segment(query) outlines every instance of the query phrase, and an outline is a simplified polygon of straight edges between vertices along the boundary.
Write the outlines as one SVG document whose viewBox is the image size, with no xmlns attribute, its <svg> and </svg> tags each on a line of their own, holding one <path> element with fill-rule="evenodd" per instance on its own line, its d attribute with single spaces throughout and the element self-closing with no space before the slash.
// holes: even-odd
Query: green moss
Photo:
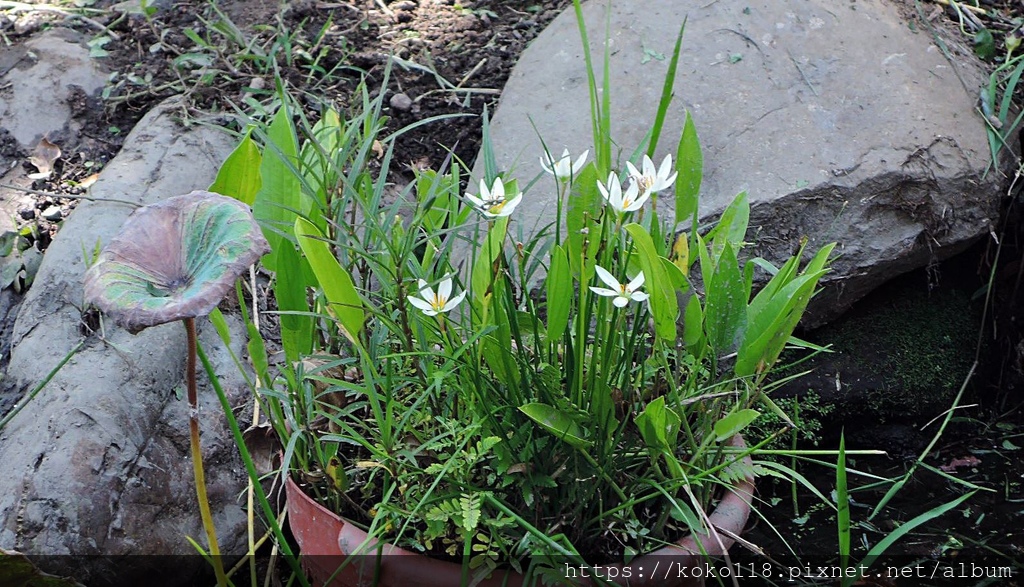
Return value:
<svg viewBox="0 0 1024 587">
<path fill-rule="evenodd" d="M 887 290 L 884 297 L 876 295 L 861 304 L 839 323 L 820 331 L 819 344 L 832 344 L 840 377 L 849 385 L 859 385 L 871 412 L 879 416 L 929 414 L 947 407 L 961 385 L 973 362 L 980 323 L 979 312 L 966 293 L 954 290 L 940 290 L 929 292 L 923 287 L 906 285 Z"/>
</svg>

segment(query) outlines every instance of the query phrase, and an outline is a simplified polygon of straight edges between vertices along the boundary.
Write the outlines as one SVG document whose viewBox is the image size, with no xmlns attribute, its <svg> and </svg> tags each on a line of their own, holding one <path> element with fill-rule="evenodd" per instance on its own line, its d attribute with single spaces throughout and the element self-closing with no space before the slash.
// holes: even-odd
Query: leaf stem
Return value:
<svg viewBox="0 0 1024 587">
<path fill-rule="evenodd" d="M 200 444 L 200 432 L 199 428 L 196 374 L 197 360 L 197 338 L 194 318 L 187 318 L 183 320 L 186 329 L 187 337 L 186 377 L 189 412 L 190 443 L 197 497 L 202 521 L 208 540 L 211 559 L 217 579 L 218 587 L 227 587 L 228 583 L 223 567 L 215 528 L 208 500 Z"/>
</svg>

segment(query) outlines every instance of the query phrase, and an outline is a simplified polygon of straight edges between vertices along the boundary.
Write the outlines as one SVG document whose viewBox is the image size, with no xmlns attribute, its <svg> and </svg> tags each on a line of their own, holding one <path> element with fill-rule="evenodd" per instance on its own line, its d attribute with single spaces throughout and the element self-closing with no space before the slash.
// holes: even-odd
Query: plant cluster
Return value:
<svg viewBox="0 0 1024 587">
<path fill-rule="evenodd" d="M 272 249 L 262 262 L 272 273 L 286 363 L 276 379 L 270 371 L 259 332 L 253 328 L 250 346 L 270 420 L 283 441 L 286 464 L 322 502 L 365 526 L 374 538 L 462 561 L 467 569 L 531 564 L 566 555 L 608 561 L 651 550 L 702 526 L 700 515 L 733 482 L 753 475 L 744 450 L 728 442 L 767 409 L 787 418 L 764 392 L 764 383 L 827 267 L 831 244 L 815 252 L 800 269 L 803 249 L 779 268 L 762 259 L 740 261 L 749 214 L 747 196 L 740 193 L 711 230 L 696 225 L 702 159 L 694 125 L 688 119 L 675 154 L 654 165 L 655 133 L 620 170 L 612 168 L 607 102 L 599 102 L 594 83 L 595 157 L 539 154 L 547 174 L 525 191 L 510 174 L 498 172 L 487 146 L 480 188 L 461 192 L 462 162 L 449 162 L 441 172 L 424 171 L 397 196 L 387 181 L 395 133 L 386 135 L 381 100 L 363 90 L 362 108 L 345 115 L 328 109 L 316 124 L 294 123 L 286 100 L 257 143 L 248 135 L 225 164 L 212 189 L 251 202 Z M 557 202 L 554 219 L 533 236 L 514 221 L 521 201 L 544 196 Z M 669 193 L 676 210 L 664 220 L 653 204 Z M 660 128 L 671 96 L 669 83 L 654 127 Z M 755 292 L 757 274 L 768 282 Z"/>
</svg>

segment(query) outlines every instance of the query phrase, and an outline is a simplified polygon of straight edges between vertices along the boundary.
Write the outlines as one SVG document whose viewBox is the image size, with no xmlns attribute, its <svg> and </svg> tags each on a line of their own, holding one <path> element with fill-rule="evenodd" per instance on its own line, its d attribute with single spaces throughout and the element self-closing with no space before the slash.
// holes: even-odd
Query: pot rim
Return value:
<svg viewBox="0 0 1024 587">
<path fill-rule="evenodd" d="M 616 563 L 600 566 L 613 583 L 620 583 L 612 575 L 627 581 L 629 585 L 668 585 L 662 580 L 668 575 L 645 574 L 638 570 L 662 568 L 666 569 L 692 567 L 700 562 L 703 552 L 708 556 L 722 556 L 736 542 L 731 536 L 741 534 L 749 516 L 755 489 L 753 477 L 749 476 L 734 483 L 706 518 L 709 530 L 698 539 L 693 533 L 687 534 L 674 543 L 637 557 L 628 564 Z M 291 504 L 295 501 L 301 502 L 304 510 L 312 510 L 312 517 L 327 520 L 332 528 L 339 527 L 336 542 L 323 535 L 316 542 L 326 550 L 336 545 L 337 552 L 309 552 L 307 556 L 329 555 L 346 559 L 364 554 L 374 560 L 379 546 L 381 555 L 404 558 L 401 562 L 408 563 L 411 556 L 420 559 L 411 574 L 402 573 L 399 564 L 382 560 L 380 564 L 403 581 L 394 585 L 459 584 L 462 573 L 462 564 L 437 559 L 368 537 L 366 532 L 345 518 L 329 510 L 306 494 L 290 476 L 286 475 L 285 485 L 290 517 L 294 524 Z M 486 579 L 476 584 L 480 586 L 522 584 L 525 576 L 510 569 L 497 569 Z M 743 439 L 738 435 L 728 441 L 727 445 L 742 449 L 747 447 Z M 293 530 L 302 552 L 304 537 Z M 751 457 L 747 456 L 742 460 L 748 465 L 752 465 Z M 567 569 L 581 567 L 567 564 Z M 424 578 L 429 578 L 431 583 L 423 583 Z M 369 567 L 372 576 L 374 561 Z M 583 584 L 593 584 L 587 580 Z"/>
</svg>

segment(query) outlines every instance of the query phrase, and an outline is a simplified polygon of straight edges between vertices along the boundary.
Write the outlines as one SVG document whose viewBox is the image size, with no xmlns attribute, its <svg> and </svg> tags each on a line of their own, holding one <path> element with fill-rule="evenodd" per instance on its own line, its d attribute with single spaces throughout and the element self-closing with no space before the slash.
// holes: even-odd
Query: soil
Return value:
<svg viewBox="0 0 1024 587">
<path fill-rule="evenodd" d="M 69 212 L 83 188 L 117 152 L 133 125 L 157 102 L 176 93 L 187 96 L 183 119 L 235 122 L 238 110 L 258 113 L 274 100 L 274 72 L 303 97 L 312 118 L 324 100 L 344 111 L 363 80 L 372 96 L 385 91 L 390 130 L 439 116 L 464 115 L 423 126 L 401 136 L 394 147 L 400 174 L 411 180 L 413 169 L 440 168 L 450 154 L 471 165 L 480 144 L 480 115 L 496 108 L 502 87 L 523 48 L 572 0 L 355 0 L 348 2 L 296 0 L 279 12 L 278 3 L 264 0 L 153 2 L 153 14 L 113 12 L 109 1 L 92 3 L 91 18 L 108 31 L 77 18 L 64 20 L 58 13 L 36 13 L 36 22 L 16 29 L 15 20 L 27 16 L 21 7 L 0 9 L 0 31 L 8 42 L 21 43 L 46 26 L 69 26 L 89 34 L 112 75 L 102 97 L 76 96 L 74 117 L 84 125 L 85 144 L 64 147 L 75 156 L 59 161 L 51 180 L 37 182 L 39 210 L 56 203 Z M 1020 442 L 1020 415 L 1006 420 L 1011 429 L 976 422 L 936 448 L 936 464 L 955 465 L 954 459 L 980 458 L 967 480 L 1005 488 L 1006 499 L 997 503 L 987 494 L 962 513 L 963 523 L 943 528 L 907 552 L 926 557 L 944 549 L 991 549 L 1020 556 L 1021 535 L 1002 528 L 1019 509 L 1012 500 L 1022 499 L 1020 460 L 1006 464 Z M 996 325 L 989 376 L 980 384 L 979 395 L 989 392 L 996 398 L 987 416 L 1017 412 L 1019 397 L 1005 392 L 1024 385 L 1024 338 L 1016 325 L 1024 321 L 1019 283 L 1024 267 L 1019 212 L 1011 201 L 1003 236 L 1009 247 L 1003 254 L 993 289 Z M 994 32 L 993 69 L 1008 49 L 1005 39 L 1020 38 L 1021 3 L 985 2 L 986 15 L 905 0 L 906 13 L 941 27 L 962 28 L 973 38 L 980 29 Z M 782 503 L 752 535 L 754 543 L 767 544 L 770 555 L 784 552 L 773 531 L 764 531 L 769 522 L 786 538 L 796 537 L 802 545 L 796 554 L 816 554 L 814 547 L 835 542 L 834 522 L 825 511 L 816 518 L 788 514 L 789 486 L 773 486 L 769 480 L 761 489 L 763 500 Z M 916 501 L 896 501 L 875 521 L 863 521 L 862 531 L 877 539 L 876 522 L 888 531 L 950 496 L 943 482 L 924 486 L 917 482 Z M 907 460 L 863 461 L 859 462 L 880 476 L 894 476 L 907 468 Z M 37 215 L 19 221 L 37 227 L 36 246 L 43 250 L 59 224 L 39 220 Z M 986 276 L 996 262 L 994 251 L 983 246 L 968 253 L 979 274 Z M 10 290 L 0 297 L 0 319 L 12 304 Z M 856 499 L 871 504 L 881 496 L 860 494 Z M 832 486 L 827 475 L 818 479 L 820 488 Z M 388 55 L 398 56 L 398 65 L 388 68 Z M 0 151 L 11 150 L 0 135 Z M 813 499 L 799 493 L 801 504 Z"/>
</svg>

